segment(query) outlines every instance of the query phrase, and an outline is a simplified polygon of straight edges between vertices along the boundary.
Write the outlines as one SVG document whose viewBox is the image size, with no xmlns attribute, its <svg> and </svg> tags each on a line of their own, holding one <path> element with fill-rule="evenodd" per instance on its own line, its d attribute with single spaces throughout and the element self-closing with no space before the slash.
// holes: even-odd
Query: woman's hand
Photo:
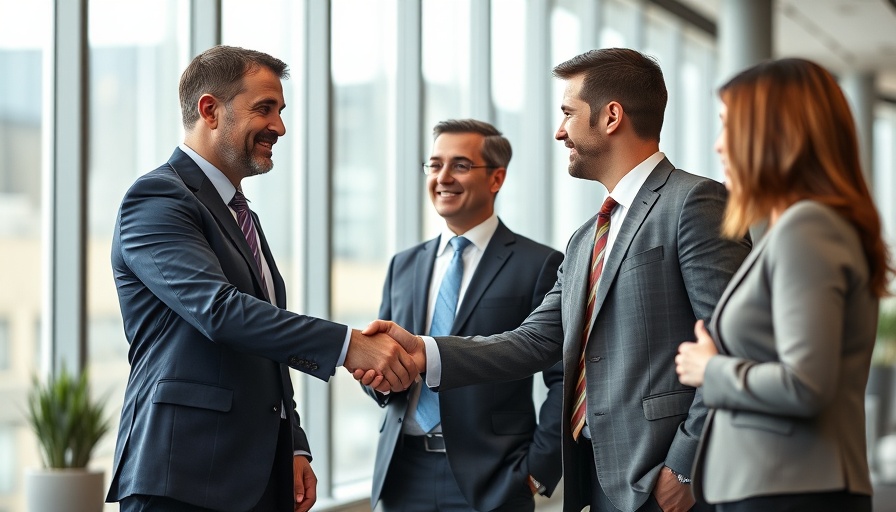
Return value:
<svg viewBox="0 0 896 512">
<path fill-rule="evenodd" d="M 678 354 L 675 359 L 677 373 L 682 384 L 697 387 L 703 385 L 706 366 L 710 358 L 718 354 L 718 351 L 702 320 L 698 320 L 695 325 L 695 333 L 697 340 L 693 342 L 684 342 L 680 344 Z"/>
</svg>

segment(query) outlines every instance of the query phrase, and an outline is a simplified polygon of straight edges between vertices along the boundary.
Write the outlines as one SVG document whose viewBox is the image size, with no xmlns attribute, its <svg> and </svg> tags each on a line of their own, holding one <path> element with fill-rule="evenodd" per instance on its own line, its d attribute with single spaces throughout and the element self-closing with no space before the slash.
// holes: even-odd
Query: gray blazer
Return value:
<svg viewBox="0 0 896 512">
<path fill-rule="evenodd" d="M 663 464 L 682 474 L 689 474 L 706 413 L 699 391 L 678 383 L 674 361 L 680 341 L 693 338 L 693 326 L 697 318 L 708 319 L 725 286 L 751 248 L 748 240 L 730 241 L 718 235 L 726 198 L 725 189 L 720 183 L 677 170 L 665 158 L 652 172 L 632 203 L 604 268 L 596 299 L 596 314 L 586 354 L 587 420 L 593 442 L 593 458 L 603 490 L 618 509 L 633 512 L 649 498 Z M 571 236 L 556 284 L 536 311 L 516 330 L 485 338 L 475 338 L 475 345 L 462 338 L 436 337 L 442 361 L 441 390 L 485 381 L 514 379 L 538 371 L 562 358 L 564 370 L 563 424 L 564 510 L 577 512 L 590 503 L 589 468 L 581 465 L 571 433 L 570 420 L 584 318 L 592 246 L 596 215 Z"/>
<path fill-rule="evenodd" d="M 562 400 L 562 369 L 558 363 L 543 373 L 543 380 L 549 391 L 537 417 L 533 400 L 533 379 L 531 375 L 518 380 L 465 387 L 440 393 L 440 409 L 449 465 L 460 489 L 469 504 L 477 510 L 492 510 L 521 496 L 532 498 L 526 483 L 529 473 L 545 485 L 549 496 L 561 478 L 560 411 Z M 500 222 L 483 255 L 460 305 L 451 332 L 456 335 L 492 334 L 515 328 L 538 306 L 555 281 L 563 255 L 558 251 L 516 234 Z M 393 257 L 384 286 L 379 318 L 393 320 L 413 332 L 423 332 L 426 327 L 428 295 L 439 237 L 398 253 Z M 377 451 L 370 506 L 376 507 L 398 441 L 408 402 L 408 392 L 382 394 L 364 388 L 385 410 Z"/>
<path fill-rule="evenodd" d="M 712 409 L 695 468 L 695 490 L 711 503 L 737 500 L 757 495 L 845 490 L 869 496 L 872 492 L 866 455 L 864 396 L 877 325 L 878 299 L 871 294 L 867 261 L 855 227 L 831 209 L 816 202 L 802 201 L 789 208 L 763 238 L 730 283 L 715 312 L 710 327 L 722 356 L 713 357 L 707 365 L 703 389 L 705 404 Z"/>
</svg>

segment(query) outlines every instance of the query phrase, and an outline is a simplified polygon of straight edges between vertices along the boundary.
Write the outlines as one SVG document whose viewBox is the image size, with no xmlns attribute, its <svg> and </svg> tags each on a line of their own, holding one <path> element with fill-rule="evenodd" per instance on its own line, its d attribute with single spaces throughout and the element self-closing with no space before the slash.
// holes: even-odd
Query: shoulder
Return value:
<svg viewBox="0 0 896 512">
<path fill-rule="evenodd" d="M 434 250 L 437 246 L 438 241 L 438 237 L 428 240 L 405 249 L 398 252 L 393 255 L 392 260 L 393 264 L 397 262 L 401 262 L 416 258 L 419 254 L 428 250 L 432 250 L 434 255 Z"/>
<path fill-rule="evenodd" d="M 714 195 L 728 195 L 724 184 L 711 178 L 696 175 L 680 169 L 674 169 L 670 174 L 666 185 L 669 189 L 680 192 L 684 195 L 688 195 L 695 192 L 706 193 L 710 193 Z"/>
<path fill-rule="evenodd" d="M 513 250 L 527 255 L 533 258 L 545 259 L 557 253 L 563 255 L 559 251 L 547 245 L 541 243 L 519 234 L 511 230 L 502 222 L 494 235 L 490 243 L 495 242 L 501 243 L 502 240 L 512 246 Z"/>
<path fill-rule="evenodd" d="M 773 228 L 769 232 L 770 242 L 786 243 L 788 240 L 818 237 L 832 237 L 854 239 L 858 243 L 858 234 L 856 228 L 846 219 L 832 208 L 828 206 L 812 200 L 803 200 L 792 205 L 783 212 Z"/>
<path fill-rule="evenodd" d="M 165 164 L 143 175 L 136 179 L 125 195 L 162 193 L 166 191 L 175 192 L 181 191 L 186 193 L 188 189 L 185 183 L 169 164 Z"/>
<path fill-rule="evenodd" d="M 802 264 L 807 264 L 809 259 L 821 259 L 836 260 L 843 264 L 865 261 L 861 242 L 857 229 L 846 219 L 832 208 L 813 200 L 804 200 L 796 203 L 785 210 L 767 234 L 769 251 L 779 255 L 783 253 L 792 254 Z"/>
</svg>

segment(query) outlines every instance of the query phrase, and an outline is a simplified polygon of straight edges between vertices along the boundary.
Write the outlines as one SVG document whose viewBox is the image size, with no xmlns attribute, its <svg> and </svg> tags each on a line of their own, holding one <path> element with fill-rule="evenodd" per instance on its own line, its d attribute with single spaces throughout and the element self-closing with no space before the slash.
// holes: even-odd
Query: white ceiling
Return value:
<svg viewBox="0 0 896 512">
<path fill-rule="evenodd" d="M 896 7 L 887 0 L 774 0 L 773 5 L 773 38 L 774 58 L 797 56 L 814 60 L 836 73 L 851 71 L 877 71 L 877 86 L 882 93 L 896 97 Z M 720 0 L 680 0 L 685 4 L 712 20 L 716 21 Z"/>
</svg>

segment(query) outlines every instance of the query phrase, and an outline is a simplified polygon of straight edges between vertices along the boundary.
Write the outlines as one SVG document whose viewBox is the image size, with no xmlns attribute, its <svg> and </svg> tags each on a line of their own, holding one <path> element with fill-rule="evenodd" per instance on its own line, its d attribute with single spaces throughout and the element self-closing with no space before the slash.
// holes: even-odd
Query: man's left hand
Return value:
<svg viewBox="0 0 896 512">
<path fill-rule="evenodd" d="M 294 508 L 295 512 L 308 512 L 316 501 L 316 491 L 317 479 L 310 465 L 310 462 L 307 457 L 300 455 L 296 455 L 293 462 L 294 476 L 294 492 L 293 494 L 295 502 Z"/>
<path fill-rule="evenodd" d="M 664 512 L 686 512 L 692 508 L 696 502 L 690 485 L 681 483 L 673 472 L 667 467 L 663 467 L 653 492 L 654 497 Z"/>
</svg>

